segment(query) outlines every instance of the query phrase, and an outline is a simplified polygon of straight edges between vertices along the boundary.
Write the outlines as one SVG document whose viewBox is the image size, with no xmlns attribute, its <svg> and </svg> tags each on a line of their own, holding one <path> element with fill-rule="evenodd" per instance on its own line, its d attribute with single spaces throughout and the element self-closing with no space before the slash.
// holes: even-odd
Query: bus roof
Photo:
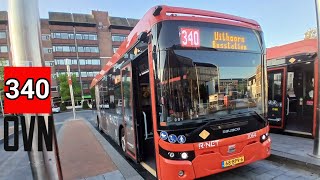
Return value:
<svg viewBox="0 0 320 180">
<path fill-rule="evenodd" d="M 188 8 L 174 7 L 162 5 L 160 6 L 156 6 L 149 9 L 145 15 L 141 19 L 134 28 L 128 36 L 126 40 L 122 43 L 117 51 L 111 58 L 96 77 L 92 81 L 90 88 L 96 85 L 103 77 L 105 73 L 109 71 L 116 62 L 135 44 L 138 39 L 139 35 L 143 32 L 149 33 L 153 25 L 159 22 L 167 20 L 179 20 L 196 21 L 214 23 L 231 25 L 259 30 L 260 32 L 261 28 L 260 25 L 256 21 L 240 17 L 227 14 L 209 11 Z"/>
<path fill-rule="evenodd" d="M 279 58 L 283 58 L 287 56 L 300 54 L 305 53 L 313 53 L 317 52 L 318 45 L 317 44 L 317 39 L 306 39 L 304 40 L 303 40 L 287 44 L 279 46 L 271 47 L 272 48 L 267 48 L 267 60 L 277 59 Z"/>
</svg>

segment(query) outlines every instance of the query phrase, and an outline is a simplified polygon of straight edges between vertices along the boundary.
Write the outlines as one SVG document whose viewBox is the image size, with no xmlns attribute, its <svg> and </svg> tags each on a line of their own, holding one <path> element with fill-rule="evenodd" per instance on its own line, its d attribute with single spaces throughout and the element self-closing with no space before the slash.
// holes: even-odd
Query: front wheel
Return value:
<svg viewBox="0 0 320 180">
<path fill-rule="evenodd" d="M 122 128 L 121 131 L 121 137 L 120 141 L 121 149 L 124 151 L 122 152 L 126 152 L 126 144 L 125 135 L 124 128 Z"/>
</svg>

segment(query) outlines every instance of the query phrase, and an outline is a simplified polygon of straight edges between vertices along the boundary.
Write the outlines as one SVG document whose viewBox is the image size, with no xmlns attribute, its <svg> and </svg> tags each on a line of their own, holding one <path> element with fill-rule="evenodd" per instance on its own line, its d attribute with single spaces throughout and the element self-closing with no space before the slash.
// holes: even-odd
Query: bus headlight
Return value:
<svg viewBox="0 0 320 180">
<path fill-rule="evenodd" d="M 184 152 L 170 151 L 166 150 L 159 146 L 159 153 L 163 158 L 171 160 L 185 160 L 192 161 L 195 157 L 195 152 L 193 151 L 182 151 Z"/>
<path fill-rule="evenodd" d="M 170 158 L 174 158 L 175 154 L 172 152 L 168 152 L 168 154 Z"/>
<path fill-rule="evenodd" d="M 186 159 L 188 158 L 188 153 L 184 152 L 181 153 L 181 158 L 185 160 Z"/>
<path fill-rule="evenodd" d="M 260 142 L 262 143 L 266 141 L 269 137 L 269 134 L 267 133 L 260 136 Z"/>
</svg>

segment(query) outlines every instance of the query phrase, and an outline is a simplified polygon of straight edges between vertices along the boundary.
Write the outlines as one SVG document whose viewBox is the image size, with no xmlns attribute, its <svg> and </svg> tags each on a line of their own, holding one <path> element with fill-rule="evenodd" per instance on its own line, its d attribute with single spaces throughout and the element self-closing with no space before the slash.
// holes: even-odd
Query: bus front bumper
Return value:
<svg viewBox="0 0 320 180">
<path fill-rule="evenodd" d="M 245 146 L 241 152 L 234 154 L 226 156 L 222 156 L 219 152 L 214 152 L 198 155 L 191 161 L 183 161 L 171 160 L 160 157 L 161 179 L 193 179 L 207 176 L 225 171 L 242 166 L 252 163 L 256 161 L 264 159 L 270 156 L 271 148 L 271 138 L 262 143 L 258 142 L 251 144 Z M 233 159 L 244 156 L 244 162 L 236 165 L 224 168 L 221 166 L 224 161 Z"/>
</svg>

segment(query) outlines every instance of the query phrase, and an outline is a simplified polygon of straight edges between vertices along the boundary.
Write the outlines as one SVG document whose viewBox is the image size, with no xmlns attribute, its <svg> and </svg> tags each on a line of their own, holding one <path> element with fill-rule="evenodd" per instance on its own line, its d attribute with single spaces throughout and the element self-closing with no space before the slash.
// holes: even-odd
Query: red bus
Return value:
<svg viewBox="0 0 320 180">
<path fill-rule="evenodd" d="M 165 6 L 158 6 L 150 9 L 140 21 L 101 71 L 92 81 L 91 88 L 95 88 L 97 108 L 97 124 L 99 129 L 108 135 L 119 144 L 126 155 L 144 167 L 158 179 L 194 179 L 225 171 L 263 159 L 270 155 L 270 145 L 271 141 L 268 135 L 269 127 L 265 117 L 267 112 L 265 47 L 262 31 L 259 25 L 256 21 L 225 14 L 200 10 Z M 232 108 L 223 103 L 215 103 L 222 90 L 242 92 L 233 98 Z M 248 88 L 248 79 L 254 75 L 258 85 L 252 86 L 259 95 L 250 95 Z"/>
<path fill-rule="evenodd" d="M 270 48 L 267 49 L 267 57 L 268 79 L 269 84 L 268 91 L 269 95 L 268 108 L 268 120 L 271 128 L 275 129 L 279 129 L 289 133 L 303 135 L 311 137 L 315 135 L 316 119 L 316 107 L 318 96 L 317 89 L 318 83 L 318 72 L 317 65 L 318 61 L 317 52 L 317 39 L 308 39 Z"/>
</svg>

